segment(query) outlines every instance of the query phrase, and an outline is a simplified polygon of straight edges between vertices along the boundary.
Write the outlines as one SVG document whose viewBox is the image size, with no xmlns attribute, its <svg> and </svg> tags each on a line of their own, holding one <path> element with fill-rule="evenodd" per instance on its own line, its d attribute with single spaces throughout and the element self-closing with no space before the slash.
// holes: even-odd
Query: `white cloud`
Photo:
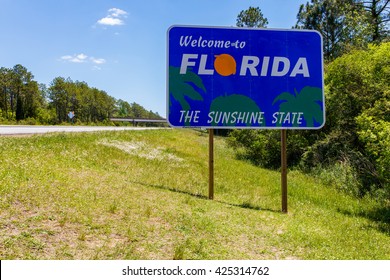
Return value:
<svg viewBox="0 0 390 280">
<path fill-rule="evenodd" d="M 123 20 L 116 18 L 106 17 L 101 19 L 96 23 L 103 25 L 108 25 L 113 26 L 118 25 L 122 25 L 124 24 Z"/>
<path fill-rule="evenodd" d="M 85 61 L 85 60 L 88 56 L 82 53 L 77 55 L 76 54 L 75 58 L 81 61 Z"/>
<path fill-rule="evenodd" d="M 61 57 L 61 60 L 76 63 L 84 63 L 88 57 L 88 56 L 82 53 L 78 54 L 72 55 L 66 55 Z"/>
<path fill-rule="evenodd" d="M 66 56 L 62 56 L 61 59 L 62 60 L 68 60 L 72 59 L 72 56 L 68 55 L 64 55 Z"/>
<path fill-rule="evenodd" d="M 91 63 L 100 65 L 106 63 L 106 60 L 102 58 L 89 57 L 83 53 L 79 53 L 81 54 L 67 55 L 61 56 L 60 60 L 68 62 L 77 63 Z"/>
<path fill-rule="evenodd" d="M 102 58 L 97 58 L 91 57 L 90 60 L 92 63 L 98 64 L 102 64 L 106 63 L 106 60 Z"/>
<path fill-rule="evenodd" d="M 108 15 L 105 17 L 98 20 L 97 23 L 101 25 L 106 25 L 113 26 L 120 25 L 124 25 L 124 21 L 123 18 L 126 18 L 128 13 L 126 11 L 116 8 L 112 8 L 108 10 Z"/>
<path fill-rule="evenodd" d="M 113 17 L 119 17 L 123 16 L 126 17 L 127 13 L 126 11 L 116 8 L 112 8 L 108 10 L 110 16 L 111 15 Z"/>
</svg>

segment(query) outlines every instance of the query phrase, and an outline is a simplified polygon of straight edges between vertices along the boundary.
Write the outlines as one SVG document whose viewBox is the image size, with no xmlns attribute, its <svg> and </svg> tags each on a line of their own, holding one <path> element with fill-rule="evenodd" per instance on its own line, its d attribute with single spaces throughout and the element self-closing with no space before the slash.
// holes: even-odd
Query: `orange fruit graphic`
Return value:
<svg viewBox="0 0 390 280">
<path fill-rule="evenodd" d="M 236 62 L 234 58 L 231 55 L 227 54 L 220 54 L 222 55 L 217 55 L 215 56 L 214 67 L 217 73 L 223 76 L 229 76 L 236 73 Z"/>
</svg>

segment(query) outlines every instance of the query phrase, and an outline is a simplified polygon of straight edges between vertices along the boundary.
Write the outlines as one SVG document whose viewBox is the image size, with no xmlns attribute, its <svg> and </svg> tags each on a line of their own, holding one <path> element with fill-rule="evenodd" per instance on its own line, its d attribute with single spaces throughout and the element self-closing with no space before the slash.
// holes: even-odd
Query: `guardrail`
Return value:
<svg viewBox="0 0 390 280">
<path fill-rule="evenodd" d="M 137 126 L 138 123 L 167 123 L 167 120 L 165 119 L 154 119 L 136 118 L 110 118 L 111 121 L 131 122 L 132 122 L 134 126 Z"/>
</svg>

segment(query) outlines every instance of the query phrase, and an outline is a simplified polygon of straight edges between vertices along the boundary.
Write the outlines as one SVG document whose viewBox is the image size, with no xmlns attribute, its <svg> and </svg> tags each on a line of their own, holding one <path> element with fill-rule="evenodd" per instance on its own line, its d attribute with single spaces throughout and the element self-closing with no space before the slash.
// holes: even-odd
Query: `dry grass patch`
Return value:
<svg viewBox="0 0 390 280">
<path fill-rule="evenodd" d="M 127 142 L 123 141 L 113 140 L 104 139 L 104 140 L 98 142 L 99 144 L 110 147 L 114 147 L 125 152 L 129 154 L 138 156 L 145 159 L 163 161 L 177 162 L 181 163 L 185 160 L 173 154 L 167 149 L 160 147 L 153 148 L 149 144 L 140 141 L 136 142 Z"/>
</svg>

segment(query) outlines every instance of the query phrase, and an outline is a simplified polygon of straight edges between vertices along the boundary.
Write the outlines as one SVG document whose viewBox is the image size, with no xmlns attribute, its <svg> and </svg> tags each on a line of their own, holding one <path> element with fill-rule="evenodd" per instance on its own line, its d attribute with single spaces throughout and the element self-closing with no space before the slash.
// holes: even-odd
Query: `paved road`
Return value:
<svg viewBox="0 0 390 280">
<path fill-rule="evenodd" d="M 104 131 L 113 131 L 134 130 L 157 129 L 162 129 L 155 127 L 124 127 L 102 126 L 43 126 L 39 126 L 31 125 L 33 126 L 21 125 L 0 125 L 0 135 L 17 135 L 36 134 L 40 134 L 54 132 L 81 132 Z"/>
</svg>

